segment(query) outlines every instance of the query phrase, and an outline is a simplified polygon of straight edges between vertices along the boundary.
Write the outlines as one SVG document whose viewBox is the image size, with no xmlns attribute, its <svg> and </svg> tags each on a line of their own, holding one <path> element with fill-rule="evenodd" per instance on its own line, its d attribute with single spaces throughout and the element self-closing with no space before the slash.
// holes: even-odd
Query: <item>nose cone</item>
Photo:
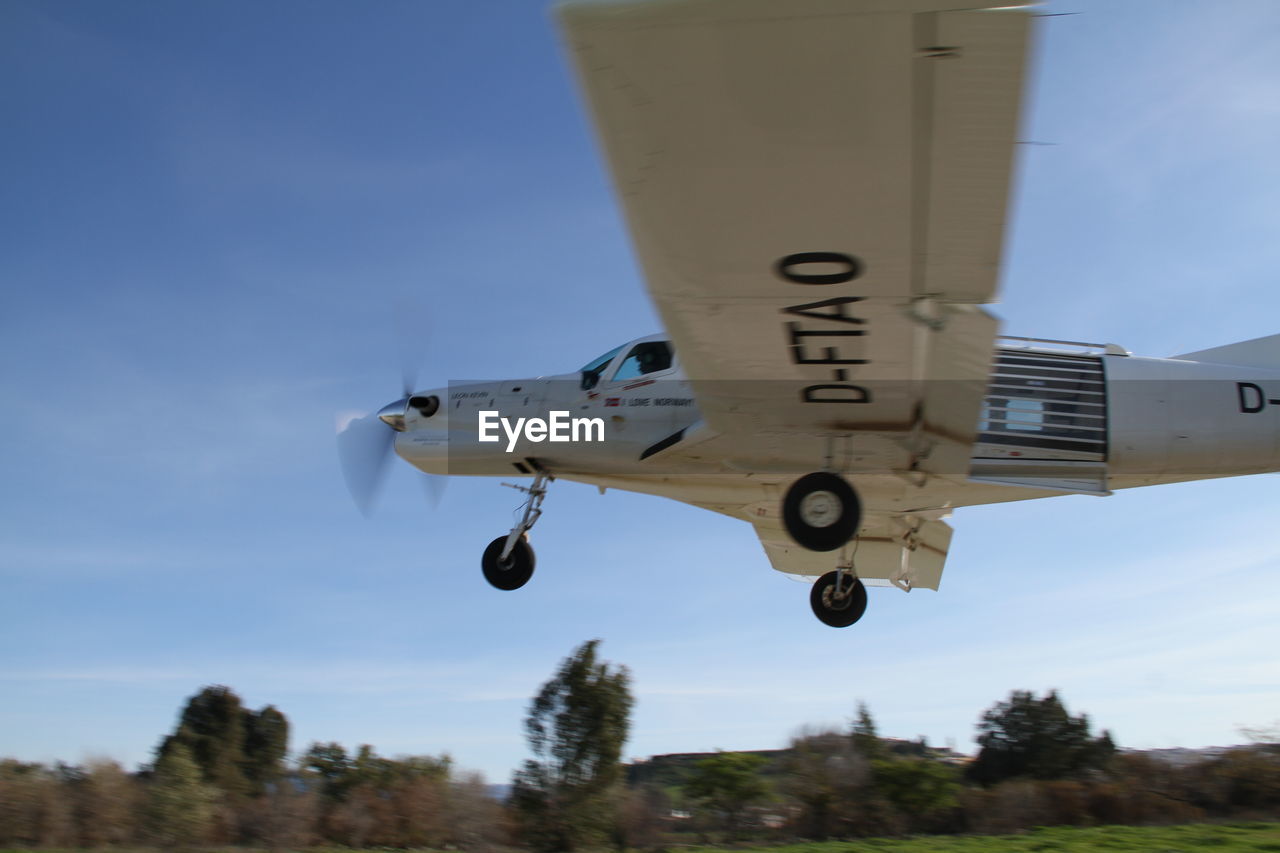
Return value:
<svg viewBox="0 0 1280 853">
<path fill-rule="evenodd" d="M 377 417 L 397 432 L 404 432 L 406 428 L 405 421 L 405 412 L 410 398 L 406 397 L 388 404 L 379 410 Z"/>
<path fill-rule="evenodd" d="M 414 430 L 423 426 L 416 419 L 428 420 L 441 411 L 441 397 L 437 394 L 421 394 L 404 397 L 383 407 L 377 414 L 382 421 L 398 432 L 404 432 L 408 429 L 407 416 L 413 413 L 415 420 Z"/>
</svg>

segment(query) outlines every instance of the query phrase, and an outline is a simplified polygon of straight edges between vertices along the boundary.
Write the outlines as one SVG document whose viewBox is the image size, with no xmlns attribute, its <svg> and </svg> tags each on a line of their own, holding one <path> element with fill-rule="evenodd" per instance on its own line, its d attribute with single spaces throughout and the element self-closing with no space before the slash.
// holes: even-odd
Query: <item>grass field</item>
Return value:
<svg viewBox="0 0 1280 853">
<path fill-rule="evenodd" d="M 1087 828 L 1041 828 L 1025 834 L 998 836 L 940 836 L 903 839 L 866 839 L 854 841 L 816 842 L 786 845 L 729 848 L 719 847 L 672 847 L 680 853 L 742 853 L 747 850 L 757 853 L 986 853 L 1020 853 L 1024 851 L 1058 851 L 1062 853 L 1089 853 L 1093 851 L 1145 853 L 1190 853 L 1194 851 L 1211 850 L 1220 853 L 1253 853 L 1257 851 L 1280 851 L 1280 822 L 1238 822 L 1222 824 L 1197 824 L 1163 827 L 1140 827 L 1114 826 Z M 194 849 L 209 853 L 245 853 L 252 848 L 219 847 Z M 114 853 L 157 853 L 157 848 L 103 848 Z M 304 853 L 353 853 L 352 848 L 308 848 Z M 0 848 L 0 853 L 32 853 L 31 849 Z M 80 851 L 42 849 L 42 853 L 76 853 Z"/>
<path fill-rule="evenodd" d="M 1088 853 L 1092 851 L 1129 851 L 1145 853 L 1187 853 L 1191 851 L 1212 850 L 1221 853 L 1241 853 L 1257 851 L 1280 851 L 1280 823 L 1240 822 L 1225 824 L 1198 824 L 1163 827 L 1139 827 L 1115 826 L 1084 828 L 1043 828 L 1021 835 L 996 836 L 928 837 L 905 839 L 869 839 L 840 842 L 804 843 L 758 849 L 763 853 L 909 853 L 1021 853 L 1025 851 L 1058 851 L 1062 853 Z M 725 848 L 684 848 L 681 853 L 712 853 Z"/>
</svg>

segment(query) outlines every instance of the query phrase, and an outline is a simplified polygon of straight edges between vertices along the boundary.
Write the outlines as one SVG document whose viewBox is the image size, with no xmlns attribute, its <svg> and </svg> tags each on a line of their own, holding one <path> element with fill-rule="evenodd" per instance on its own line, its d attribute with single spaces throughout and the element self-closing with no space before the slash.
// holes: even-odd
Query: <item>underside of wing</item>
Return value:
<svg viewBox="0 0 1280 853">
<path fill-rule="evenodd" d="M 1021 8 L 975 9 L 936 0 L 661 0 L 657 2 L 587 3 L 562 7 L 560 13 L 650 290 L 687 372 L 709 427 L 726 435 L 907 433 L 966 446 L 973 437 L 992 351 L 995 322 L 977 306 L 995 297 L 1029 16 Z"/>
<path fill-rule="evenodd" d="M 938 589 L 953 530 L 945 521 L 892 517 L 869 519 L 862 534 L 841 555 L 856 576 L 869 585 L 896 585 L 909 589 L 917 588 Z M 831 554 L 807 550 L 795 544 L 782 529 L 764 524 L 755 524 L 757 535 L 774 569 L 791 574 L 818 576 L 834 569 L 840 560 Z"/>
<path fill-rule="evenodd" d="M 779 511 L 779 485 L 748 475 L 667 478 L 566 473 L 559 477 L 605 489 L 616 489 L 662 496 L 751 523 L 774 569 L 785 573 L 813 577 L 825 574 L 840 565 L 848 567 L 869 586 L 896 584 L 908 588 L 938 589 L 953 530 L 944 520 L 951 513 L 948 507 L 871 512 L 864 515 L 858 538 L 840 550 L 826 552 L 810 551 L 796 544 L 786 532 Z"/>
</svg>

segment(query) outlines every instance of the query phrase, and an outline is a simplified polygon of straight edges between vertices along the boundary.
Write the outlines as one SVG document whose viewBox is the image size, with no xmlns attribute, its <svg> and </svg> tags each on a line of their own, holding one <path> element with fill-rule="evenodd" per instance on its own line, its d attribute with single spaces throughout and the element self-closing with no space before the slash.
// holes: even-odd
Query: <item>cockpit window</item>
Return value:
<svg viewBox="0 0 1280 853">
<path fill-rule="evenodd" d="M 588 390 L 594 387 L 598 382 L 601 374 L 623 348 L 620 346 L 593 360 L 581 369 L 582 378 L 581 383 L 582 389 Z"/>
<path fill-rule="evenodd" d="M 636 344 L 619 366 L 613 377 L 614 381 L 634 379 L 649 374 L 668 370 L 672 365 L 672 352 L 670 344 L 665 341 L 651 341 Z"/>
<path fill-rule="evenodd" d="M 619 346 L 600 356 L 590 362 L 581 369 L 584 372 L 599 372 L 604 369 L 623 348 Z"/>
</svg>

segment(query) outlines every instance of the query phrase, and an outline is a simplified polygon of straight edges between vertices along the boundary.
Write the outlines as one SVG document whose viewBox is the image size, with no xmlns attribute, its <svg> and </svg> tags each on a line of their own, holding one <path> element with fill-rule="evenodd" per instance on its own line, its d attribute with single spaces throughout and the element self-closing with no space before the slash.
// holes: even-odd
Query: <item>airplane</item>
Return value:
<svg viewBox="0 0 1280 853">
<path fill-rule="evenodd" d="M 418 390 L 405 383 L 403 397 L 347 425 L 338 438 L 344 473 L 356 503 L 367 506 L 391 452 L 428 475 L 532 477 L 520 521 L 483 550 L 481 573 L 498 590 L 517 590 L 532 578 L 536 558 L 527 538 L 555 478 L 669 498 L 750 522 L 774 569 L 815 579 L 808 598 L 816 618 L 833 627 L 849 627 L 866 612 L 868 586 L 938 589 L 953 530 L 945 521 L 955 507 L 1073 494 L 1106 496 L 1118 489 L 1280 470 L 1280 433 L 1270 421 L 1280 407 L 1280 334 L 1166 358 L 1137 357 L 1119 345 L 1011 337 L 985 309 L 996 293 L 1032 13 L 1026 0 L 987 5 L 948 0 L 641 0 L 566 4 L 557 11 L 646 279 L 666 332 L 630 341 L 565 374 Z"/>
</svg>

